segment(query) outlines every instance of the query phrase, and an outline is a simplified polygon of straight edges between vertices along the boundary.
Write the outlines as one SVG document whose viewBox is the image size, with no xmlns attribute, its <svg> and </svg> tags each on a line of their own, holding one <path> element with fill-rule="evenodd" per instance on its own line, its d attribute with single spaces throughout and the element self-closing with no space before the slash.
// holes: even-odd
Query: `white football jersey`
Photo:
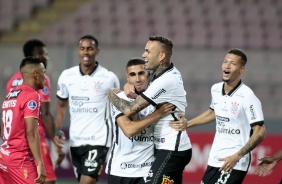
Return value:
<svg viewBox="0 0 282 184">
<path fill-rule="evenodd" d="M 113 105 L 111 105 L 112 109 L 112 116 L 114 124 L 114 135 L 113 144 L 111 150 L 110 155 L 107 162 L 106 173 L 116 176 L 125 177 L 145 177 L 149 171 L 154 159 L 153 126 L 151 125 L 139 133 L 130 138 L 126 137 L 121 129 L 118 125 L 116 119 L 124 114 L 120 111 Z M 150 105 L 141 111 L 131 119 L 136 120 L 142 119 L 156 110 L 154 107 Z M 127 97 L 123 91 L 117 94 L 119 97 L 128 101 L 132 101 L 134 100 Z"/>
<path fill-rule="evenodd" d="M 175 151 L 182 151 L 187 150 L 191 148 L 191 143 L 186 130 L 182 131 L 176 131 L 169 126 L 169 122 L 178 120 L 178 114 L 181 113 L 185 114 L 185 110 L 187 106 L 186 97 L 186 92 L 183 85 L 182 77 L 179 71 L 172 65 L 169 67 L 156 77 L 153 78 L 149 86 L 146 91 L 140 95 L 145 99 L 151 104 L 155 106 L 162 103 L 167 102 L 174 104 L 176 107 L 176 112 L 167 116 L 163 117 L 155 124 L 154 135 L 154 142 L 157 149 L 161 149 Z"/>
<path fill-rule="evenodd" d="M 70 140 L 70 145 L 73 147 L 77 147 L 83 145 L 100 145 L 110 147 L 111 135 L 111 130 L 110 107 L 107 95 L 108 91 L 113 88 L 119 88 L 120 85 L 117 76 L 113 72 L 109 71 L 97 63 L 96 69 L 89 75 L 84 75 L 78 65 L 69 69 L 64 70 L 61 74 L 58 80 L 57 95 L 58 98 L 69 101 L 70 122 L 70 128 L 69 132 Z"/>
<path fill-rule="evenodd" d="M 215 167 L 221 167 L 225 161 L 219 161 L 218 158 L 224 158 L 228 156 L 232 155 L 238 151 L 246 144 L 249 139 L 251 135 L 251 127 L 258 124 L 262 125 L 264 122 L 264 120 L 261 102 L 259 100 L 255 95 L 251 89 L 240 81 L 236 87 L 228 94 L 225 94 L 224 87 L 224 81 L 213 85 L 211 89 L 212 100 L 211 103 L 210 108 L 214 110 L 216 117 L 216 132 L 210 153 L 208 161 L 208 165 Z M 247 171 L 250 165 L 251 159 L 251 155 L 252 154 L 248 153 L 240 159 L 238 163 L 235 165 L 234 169 L 238 170 Z"/>
</svg>

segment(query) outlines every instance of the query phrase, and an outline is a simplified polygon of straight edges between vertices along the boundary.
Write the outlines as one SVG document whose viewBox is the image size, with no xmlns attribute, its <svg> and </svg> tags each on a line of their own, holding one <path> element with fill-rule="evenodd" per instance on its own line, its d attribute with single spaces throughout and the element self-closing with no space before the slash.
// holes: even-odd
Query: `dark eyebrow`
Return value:
<svg viewBox="0 0 282 184">
<path fill-rule="evenodd" d="M 130 72 L 129 75 L 132 76 L 137 74 L 134 72 Z"/>
</svg>

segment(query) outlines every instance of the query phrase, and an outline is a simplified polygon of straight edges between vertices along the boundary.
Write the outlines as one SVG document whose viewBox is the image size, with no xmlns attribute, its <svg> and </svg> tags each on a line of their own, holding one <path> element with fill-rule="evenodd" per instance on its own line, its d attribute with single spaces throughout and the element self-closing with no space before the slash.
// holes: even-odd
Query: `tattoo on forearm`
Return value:
<svg viewBox="0 0 282 184">
<path fill-rule="evenodd" d="M 244 147 L 240 150 L 240 156 L 242 157 L 246 154 L 254 149 L 258 144 L 262 142 L 263 138 L 263 136 L 259 135 L 255 136 L 257 137 L 251 137 Z"/>
<path fill-rule="evenodd" d="M 121 111 L 124 112 L 125 110 L 129 110 L 131 113 L 135 113 L 138 112 L 143 109 L 142 105 L 140 104 L 136 101 L 130 102 L 120 98 L 111 90 L 110 89 L 108 96 L 109 99 L 112 104 Z"/>
</svg>

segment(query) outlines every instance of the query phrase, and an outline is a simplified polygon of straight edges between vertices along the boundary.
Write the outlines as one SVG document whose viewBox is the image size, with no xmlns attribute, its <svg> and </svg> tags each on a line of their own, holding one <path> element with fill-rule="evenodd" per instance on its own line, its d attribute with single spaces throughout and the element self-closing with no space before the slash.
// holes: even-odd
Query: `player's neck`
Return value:
<svg viewBox="0 0 282 184">
<path fill-rule="evenodd" d="M 225 94 L 227 94 L 231 91 L 237 86 L 240 81 L 240 78 L 237 79 L 231 82 L 229 81 L 224 83 L 224 88 Z"/>
<path fill-rule="evenodd" d="M 170 62 L 164 62 L 160 65 L 159 66 L 155 72 L 155 76 L 157 76 L 161 73 L 167 68 L 170 66 Z"/>
<path fill-rule="evenodd" d="M 94 64 L 89 66 L 85 66 L 81 65 L 80 67 L 82 72 L 84 75 L 88 75 L 92 73 L 93 73 L 93 72 L 96 68 L 96 63 L 94 63 Z"/>
<path fill-rule="evenodd" d="M 34 89 L 34 90 L 38 90 L 38 89 L 34 83 L 33 81 L 26 81 L 24 80 L 22 84 L 23 85 L 27 85 Z"/>
</svg>

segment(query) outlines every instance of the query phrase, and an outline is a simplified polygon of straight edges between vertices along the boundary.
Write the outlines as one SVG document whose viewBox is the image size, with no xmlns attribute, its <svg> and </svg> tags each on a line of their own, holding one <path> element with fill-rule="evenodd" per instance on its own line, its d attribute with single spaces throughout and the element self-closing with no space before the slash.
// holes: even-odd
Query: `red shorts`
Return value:
<svg viewBox="0 0 282 184">
<path fill-rule="evenodd" d="M 2 168 L 4 167 L 0 167 L 0 183 L 15 184 L 33 184 L 36 182 L 34 181 L 37 177 L 37 168 L 33 166 L 29 167 L 15 168 L 8 167 Z"/>
<path fill-rule="evenodd" d="M 46 171 L 46 180 L 44 181 L 54 181 L 56 180 L 56 176 L 52 160 L 50 154 L 50 152 L 48 144 L 45 138 L 45 137 L 40 135 L 40 146 L 42 158 L 44 163 L 44 167 Z"/>
</svg>

